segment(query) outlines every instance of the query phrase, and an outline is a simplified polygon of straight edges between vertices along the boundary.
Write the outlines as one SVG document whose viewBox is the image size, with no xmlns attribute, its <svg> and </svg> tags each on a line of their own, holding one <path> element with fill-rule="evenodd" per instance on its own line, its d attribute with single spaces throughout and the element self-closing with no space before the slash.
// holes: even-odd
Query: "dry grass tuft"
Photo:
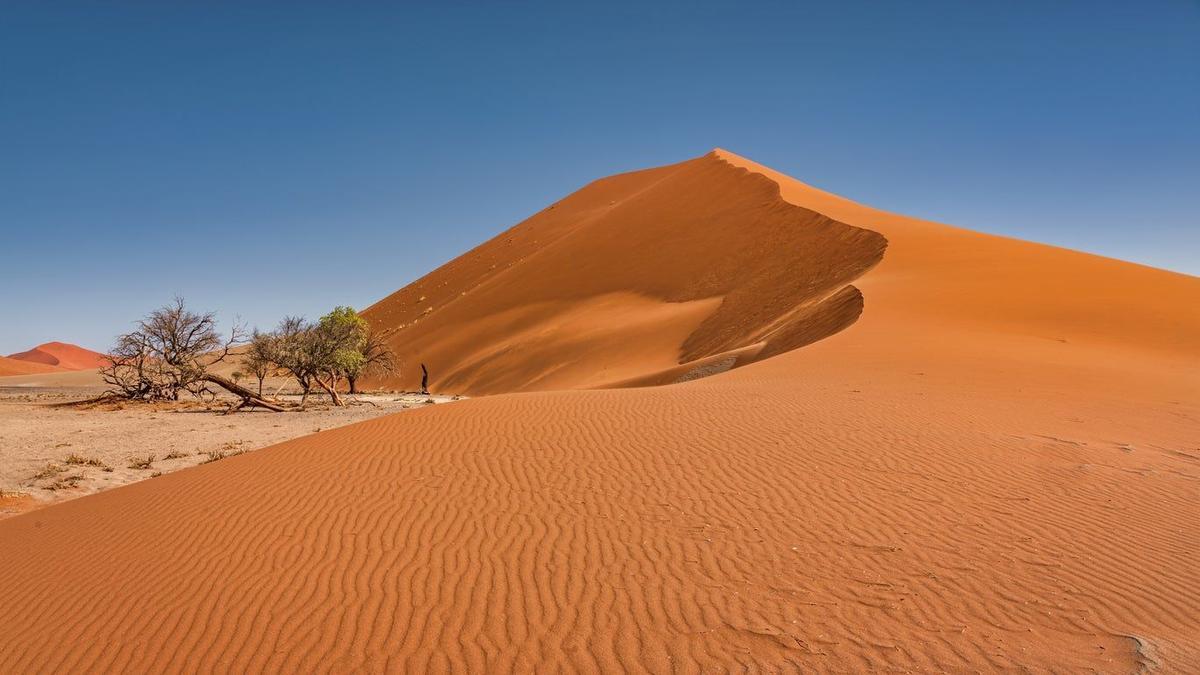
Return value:
<svg viewBox="0 0 1200 675">
<path fill-rule="evenodd" d="M 55 491 L 77 487 L 78 483 L 84 479 L 83 474 L 73 474 L 61 478 L 50 484 L 42 487 L 45 491 Z"/>
<path fill-rule="evenodd" d="M 98 458 L 83 456 L 77 453 L 72 453 L 65 458 L 63 462 L 68 465 L 72 465 L 89 466 L 99 468 L 105 471 L 112 471 L 112 468 Z"/>
<path fill-rule="evenodd" d="M 54 463 L 49 463 L 40 471 L 33 475 L 31 479 L 35 481 L 52 478 L 65 471 L 66 469 Z"/>
<path fill-rule="evenodd" d="M 238 450 L 230 452 L 226 452 L 222 450 L 213 450 L 205 453 L 207 458 L 199 463 L 205 464 L 217 461 L 225 458 L 243 454 L 245 450 Z"/>
<path fill-rule="evenodd" d="M 177 450 L 173 450 L 173 451 L 163 457 L 163 460 L 169 460 L 185 458 L 190 456 L 190 453 L 185 452 Z"/>
<path fill-rule="evenodd" d="M 131 458 L 128 468 L 136 470 L 144 470 L 149 469 L 156 458 L 152 453 L 143 458 Z"/>
</svg>

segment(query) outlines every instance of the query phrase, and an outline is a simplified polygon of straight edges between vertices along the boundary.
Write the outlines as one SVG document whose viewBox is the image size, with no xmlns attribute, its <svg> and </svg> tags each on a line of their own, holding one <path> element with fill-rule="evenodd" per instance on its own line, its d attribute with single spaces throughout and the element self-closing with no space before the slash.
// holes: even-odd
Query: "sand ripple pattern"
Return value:
<svg viewBox="0 0 1200 675">
<path fill-rule="evenodd" d="M 1139 443 L 1163 443 L 1163 449 L 1132 452 L 1067 438 L 1056 407 L 1049 403 L 1034 435 L 1028 413 L 999 398 L 955 419 L 957 398 L 898 389 L 864 395 L 755 366 L 706 380 L 656 389 L 520 394 L 461 402 L 341 428 L 0 522 L 0 602 L 8 618 L 0 627 L 0 672 L 598 672 L 790 671 L 1095 669 L 1120 673 L 1155 658 L 1179 671 L 1200 665 L 1200 569 L 1198 565 L 1200 462 L 1171 452 L 1195 426 L 1177 415 L 1151 416 Z"/>
</svg>

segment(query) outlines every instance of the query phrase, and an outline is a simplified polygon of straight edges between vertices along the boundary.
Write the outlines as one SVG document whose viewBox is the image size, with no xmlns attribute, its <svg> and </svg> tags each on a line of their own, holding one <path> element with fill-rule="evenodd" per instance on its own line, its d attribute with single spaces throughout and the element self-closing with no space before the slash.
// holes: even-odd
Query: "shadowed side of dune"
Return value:
<svg viewBox="0 0 1200 675">
<path fill-rule="evenodd" d="M 39 348 L 35 348 L 30 350 L 9 355 L 7 358 L 32 363 L 38 363 L 50 366 L 60 366 L 60 360 L 52 354 Z"/>
<path fill-rule="evenodd" d="M 27 375 L 33 374 L 54 372 L 60 370 L 55 366 L 50 364 L 24 360 L 8 357 L 4 357 L 0 356 L 0 376 Z"/>
<path fill-rule="evenodd" d="M 1064 344 L 1185 357 L 1191 376 L 1200 375 L 1200 362 L 1194 358 L 1200 350 L 1200 315 L 1181 299 L 1194 297 L 1200 288 L 1196 277 L 1047 245 L 983 233 L 882 211 L 823 191 L 730 152 L 718 149 L 715 154 L 733 166 L 774 181 L 787 202 L 884 235 L 888 241 L 887 257 L 856 283 L 872 304 L 864 322 L 855 327 L 860 340 L 877 340 L 881 347 L 901 345 L 923 349 L 923 340 L 908 338 L 929 333 L 932 325 L 941 333 L 953 328 L 973 337 L 954 341 L 952 347 L 977 350 L 987 343 L 994 350 L 1005 350 L 994 342 L 1018 335 Z"/>
<path fill-rule="evenodd" d="M 735 168 L 711 154 L 679 164 L 611 177 L 595 182 L 369 308 L 365 314 L 377 329 L 387 331 L 405 369 L 386 384 L 410 388 L 419 382 L 419 363 L 428 364 L 435 389 L 473 394 L 604 386 L 619 382 L 660 382 L 684 365 L 729 354 L 736 366 L 814 342 L 851 324 L 862 311 L 862 296 L 849 284 L 881 260 L 887 240 L 873 231 L 850 226 L 783 201 L 773 180 Z"/>
</svg>

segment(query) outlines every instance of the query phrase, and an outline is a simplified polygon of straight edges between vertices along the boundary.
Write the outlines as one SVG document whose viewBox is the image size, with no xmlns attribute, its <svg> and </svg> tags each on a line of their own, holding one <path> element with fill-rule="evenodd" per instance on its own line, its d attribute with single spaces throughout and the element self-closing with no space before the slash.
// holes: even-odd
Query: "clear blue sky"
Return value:
<svg viewBox="0 0 1200 675">
<path fill-rule="evenodd" d="M 1200 2 L 1181 0 L 1046 2 L 732 2 L 634 3 L 440 3 L 437 9 L 350 3 L 3 3 L 0 13 L 0 354 L 56 338 L 102 349 L 137 316 L 181 293 L 195 306 L 268 327 L 286 313 L 317 315 L 336 304 L 367 305 L 591 180 L 615 172 L 678 161 L 721 146 L 852 199 L 899 212 L 1200 275 Z"/>
</svg>

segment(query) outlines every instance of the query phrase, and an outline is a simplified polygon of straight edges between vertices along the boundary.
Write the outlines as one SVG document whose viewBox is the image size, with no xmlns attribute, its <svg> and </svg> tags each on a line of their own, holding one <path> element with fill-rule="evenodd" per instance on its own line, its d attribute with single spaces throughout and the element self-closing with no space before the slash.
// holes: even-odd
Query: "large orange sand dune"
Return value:
<svg viewBox="0 0 1200 675">
<path fill-rule="evenodd" d="M 813 189 L 720 150 L 698 160 L 600 181 L 470 253 L 372 308 L 372 322 L 411 336 L 405 362 L 430 361 L 435 386 L 482 392 L 662 381 L 742 366 L 702 379 L 661 387 L 521 393 L 480 398 L 342 428 L 0 522 L 0 603 L 15 620 L 0 623 L 0 670 L 462 671 L 602 670 L 935 671 L 1200 669 L 1200 315 L 1200 279 L 882 213 Z"/>
<path fill-rule="evenodd" d="M 736 359 L 742 364 L 813 342 L 851 324 L 862 310 L 862 296 L 850 283 L 880 260 L 887 242 L 875 232 L 847 225 L 780 200 L 777 185 L 763 176 L 734 170 L 711 155 L 673 165 L 600 179 L 372 306 L 364 313 L 379 330 L 386 330 L 404 368 L 387 384 L 412 388 L 420 384 L 420 363 L 429 365 L 431 386 L 442 391 L 475 394 L 612 385 L 628 381 L 663 382 Z"/>
</svg>

